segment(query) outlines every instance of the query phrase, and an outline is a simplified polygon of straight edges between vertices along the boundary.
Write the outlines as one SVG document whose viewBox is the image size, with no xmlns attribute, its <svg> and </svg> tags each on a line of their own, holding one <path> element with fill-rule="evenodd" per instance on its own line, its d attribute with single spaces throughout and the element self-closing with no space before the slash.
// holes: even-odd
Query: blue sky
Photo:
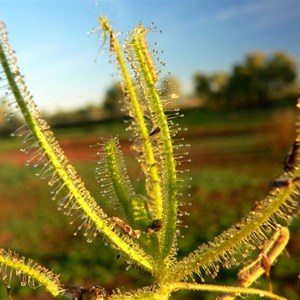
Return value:
<svg viewBox="0 0 300 300">
<path fill-rule="evenodd" d="M 11 45 L 17 52 L 19 65 L 31 92 L 34 96 L 36 101 L 43 111 L 51 112 L 76 108 L 92 103 L 99 104 L 110 84 L 118 79 L 114 65 L 108 63 L 109 58 L 107 51 L 100 47 L 99 37 L 95 34 L 89 35 L 87 33 L 98 26 L 98 17 L 103 14 L 109 18 L 115 30 L 122 32 L 124 37 L 140 20 L 146 26 L 153 22 L 163 33 L 153 32 L 150 37 L 151 42 L 158 42 L 157 48 L 164 51 L 161 58 L 167 63 L 163 73 L 169 72 L 180 80 L 183 93 L 190 93 L 192 89 L 193 74 L 197 71 L 208 72 L 229 71 L 233 65 L 242 61 L 246 53 L 259 50 L 269 53 L 275 50 L 286 51 L 300 62 L 300 1 L 296 0 L 151 0 L 106 0 L 56 1 L 0 0 L 0 17 L 7 25 Z"/>
</svg>

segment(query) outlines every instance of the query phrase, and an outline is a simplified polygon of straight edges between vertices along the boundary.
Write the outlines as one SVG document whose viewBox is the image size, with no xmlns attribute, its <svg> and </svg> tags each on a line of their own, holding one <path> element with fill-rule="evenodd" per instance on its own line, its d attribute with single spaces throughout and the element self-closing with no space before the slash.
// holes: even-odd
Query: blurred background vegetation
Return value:
<svg viewBox="0 0 300 300">
<path fill-rule="evenodd" d="M 200 71 L 193 76 L 194 94 L 180 96 L 180 83 L 175 77 L 167 77 L 159 84 L 163 96 L 172 98 L 169 108 L 180 107 L 184 117 L 178 119 L 179 126 L 189 129 L 179 134 L 186 144 L 192 144 L 186 150 L 193 163 L 181 162 L 180 169 L 188 171 L 183 173 L 181 191 L 182 211 L 189 212 L 190 216 L 182 216 L 182 225 L 179 240 L 180 256 L 186 255 L 201 243 L 208 241 L 239 220 L 254 206 L 256 201 L 264 199 L 269 190 L 269 182 L 284 172 L 282 162 L 296 135 L 296 121 L 298 113 L 295 106 L 299 93 L 296 61 L 286 53 L 276 52 L 268 56 L 264 53 L 254 52 L 246 56 L 243 62 L 234 66 L 230 73 L 205 74 Z M 8 135 L 22 123 L 17 117 L 13 115 L 10 122 L 4 122 L 5 116 L 1 113 L 0 158 L 0 247 L 9 248 L 35 260 L 61 274 L 61 281 L 67 285 L 103 285 L 110 291 L 118 286 L 121 290 L 151 284 L 151 278 L 145 272 L 142 277 L 133 267 L 125 271 L 126 257 L 106 246 L 101 237 L 89 245 L 82 236 L 72 236 L 77 229 L 68 224 L 70 220 L 57 211 L 56 203 L 51 200 L 50 189 L 45 182 L 35 176 L 36 170 L 23 167 L 27 157 L 19 150 L 22 146 L 21 140 Z M 124 129 L 124 117 L 120 109 L 123 95 L 119 83 L 113 83 L 98 106 L 88 106 L 76 111 L 60 112 L 47 117 L 68 157 L 76 167 L 96 199 L 113 216 L 114 210 L 100 194 L 100 188 L 95 179 L 96 155 L 97 148 L 88 146 L 98 142 L 100 138 L 119 135 L 130 175 L 138 192 L 143 192 L 143 181 L 128 140 L 128 134 Z M 291 239 L 285 252 L 270 273 L 274 291 L 290 299 L 298 299 L 300 284 L 298 279 L 300 256 L 300 219 L 291 225 Z M 33 290 L 12 285 L 14 300 L 52 299 L 41 289 Z M 215 282 L 226 284 L 235 284 L 237 270 L 222 270 L 216 281 L 208 278 L 206 282 Z M 216 299 L 214 294 L 190 293 L 180 292 L 173 299 Z M 5 285 L 0 283 L 0 299 L 7 299 Z M 263 277 L 255 286 L 259 288 L 268 288 Z M 5 111 L 4 104 L 0 110 Z"/>
</svg>

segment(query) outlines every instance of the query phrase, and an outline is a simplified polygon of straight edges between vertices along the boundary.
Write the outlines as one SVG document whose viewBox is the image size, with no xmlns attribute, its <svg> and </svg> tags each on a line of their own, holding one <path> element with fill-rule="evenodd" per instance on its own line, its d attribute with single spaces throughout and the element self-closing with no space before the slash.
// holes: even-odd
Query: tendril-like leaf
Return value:
<svg viewBox="0 0 300 300">
<path fill-rule="evenodd" d="M 8 251 L 0 248 L 0 275 L 8 286 L 13 278 L 18 276 L 21 286 L 29 285 L 32 288 L 36 288 L 42 285 L 46 288 L 49 293 L 56 297 L 57 296 L 64 293 L 63 287 L 59 280 L 59 276 L 38 264 L 29 258 L 26 262 L 26 259 L 13 252 L 8 250 Z"/>
<path fill-rule="evenodd" d="M 289 185 L 281 188 L 272 189 L 269 195 L 262 202 L 257 202 L 256 206 L 241 222 L 236 224 L 214 239 L 214 241 L 207 244 L 201 245 L 194 251 L 184 258 L 175 266 L 171 276 L 172 280 L 179 280 L 187 277 L 196 272 L 203 280 L 202 272 L 213 277 L 217 275 L 219 269 L 219 265 L 229 268 L 236 266 L 241 262 L 235 258 L 238 256 L 245 258 L 250 254 L 252 249 L 258 248 L 269 240 L 271 232 L 277 229 L 277 221 L 282 220 L 289 223 L 296 214 L 299 207 L 299 198 L 300 188 L 298 180 L 294 181 L 291 180 Z M 300 169 L 296 169 L 294 173 L 287 174 L 292 178 L 298 178 L 300 174 Z"/>
</svg>

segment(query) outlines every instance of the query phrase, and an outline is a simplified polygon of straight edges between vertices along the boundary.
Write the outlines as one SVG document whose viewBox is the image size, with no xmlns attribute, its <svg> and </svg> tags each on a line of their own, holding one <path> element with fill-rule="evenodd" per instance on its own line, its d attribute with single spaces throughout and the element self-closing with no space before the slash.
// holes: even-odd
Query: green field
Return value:
<svg viewBox="0 0 300 300">
<path fill-rule="evenodd" d="M 243 217 L 255 205 L 255 201 L 263 199 L 269 191 L 269 182 L 282 173 L 282 161 L 295 137 L 294 131 L 295 109 L 282 109 L 281 111 L 273 110 L 222 112 L 212 112 L 197 110 L 184 112 L 185 118 L 178 120 L 181 127 L 188 127 L 188 131 L 183 133 L 184 141 L 177 142 L 192 145 L 183 150 L 189 152 L 192 163 L 182 162 L 181 170 L 190 169 L 182 175 L 182 209 L 191 215 L 182 217 L 183 224 L 179 238 L 180 255 L 185 255 L 201 243 L 206 242 Z M 76 229 L 68 224 L 69 220 L 58 211 L 55 202 L 51 201 L 50 189 L 44 181 L 34 175 L 35 169 L 18 164 L 19 149 L 23 144 L 16 138 L 1 137 L 0 142 L 0 245 L 4 248 L 9 248 L 35 260 L 61 274 L 61 281 L 68 285 L 102 285 L 108 289 L 138 287 L 151 282 L 151 278 L 144 273 L 143 280 L 139 272 L 133 268 L 123 272 L 126 265 L 126 257 L 121 256 L 117 259 L 119 253 L 105 246 L 101 237 L 89 245 L 81 235 L 72 236 Z M 114 212 L 105 199 L 101 198 L 95 176 L 96 157 L 90 154 L 97 149 L 87 147 L 88 142 L 117 134 L 123 141 L 127 136 L 122 122 L 81 128 L 58 129 L 57 134 L 60 141 L 67 146 L 66 153 L 70 153 L 72 160 L 92 193 L 102 206 L 107 207 L 113 216 Z M 291 225 L 292 236 L 286 252 L 271 271 L 273 290 L 290 299 L 297 299 L 300 289 L 300 284 L 298 279 L 300 259 L 300 219 Z M 126 152 L 126 160 L 138 191 L 143 192 L 143 181 L 140 177 L 140 172 L 127 144 L 122 144 Z M 48 299 L 42 289 L 34 290 L 34 297 L 30 288 L 19 288 L 13 284 L 13 299 Z M 196 293 L 178 293 L 177 299 L 215 299 L 215 295 Z M 217 282 L 234 284 L 236 270 L 222 270 Z M 7 299 L 4 285 L 0 283 L 0 299 Z M 263 277 L 255 286 L 261 288 L 268 287 Z M 79 157 L 72 153 L 85 148 L 88 150 Z M 215 282 L 211 279 L 207 278 L 207 282 Z"/>
</svg>

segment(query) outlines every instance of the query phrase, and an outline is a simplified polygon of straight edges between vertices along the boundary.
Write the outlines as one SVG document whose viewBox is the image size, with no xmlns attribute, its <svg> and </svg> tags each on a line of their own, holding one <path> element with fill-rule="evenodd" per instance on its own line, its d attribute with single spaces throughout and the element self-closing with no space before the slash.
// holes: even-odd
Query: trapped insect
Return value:
<svg viewBox="0 0 300 300">
<path fill-rule="evenodd" d="M 105 300 L 107 299 L 107 295 L 106 291 L 103 287 L 96 285 L 89 288 L 81 287 L 82 286 L 77 286 L 66 288 L 66 293 L 71 295 L 71 299 L 74 300 Z"/>
<path fill-rule="evenodd" d="M 152 136 L 157 134 L 161 131 L 159 127 L 154 127 L 151 131 L 149 135 L 150 136 Z"/>
<path fill-rule="evenodd" d="M 292 182 L 290 179 L 278 179 L 271 181 L 270 186 L 271 187 L 276 188 L 289 187 Z"/>
<path fill-rule="evenodd" d="M 163 225 L 162 220 L 158 219 L 154 219 L 156 220 L 153 220 L 151 224 L 147 226 L 147 233 L 151 235 L 152 234 L 155 232 L 156 232 L 160 231 Z"/>
<path fill-rule="evenodd" d="M 295 164 L 300 158 L 300 141 L 296 140 L 293 144 L 288 154 L 285 158 L 283 163 L 284 165 L 284 170 L 287 171 L 291 171 L 294 169 L 295 165 Z"/>
<path fill-rule="evenodd" d="M 114 216 L 112 217 L 112 221 L 122 229 L 122 230 L 133 238 L 139 238 L 141 234 L 140 230 L 136 230 L 132 229 L 129 225 L 119 218 Z"/>
<path fill-rule="evenodd" d="M 73 297 L 70 299 L 75 300 L 81 300 L 83 299 L 83 295 L 87 289 L 83 287 L 79 286 L 76 286 L 72 287 L 66 288 L 66 293 L 71 295 Z"/>
<path fill-rule="evenodd" d="M 299 180 L 300 178 L 300 177 L 296 177 L 292 179 L 288 178 L 282 178 L 276 179 L 272 181 L 271 180 L 270 187 L 277 188 L 290 187 L 292 183 L 293 183 Z"/>
</svg>

